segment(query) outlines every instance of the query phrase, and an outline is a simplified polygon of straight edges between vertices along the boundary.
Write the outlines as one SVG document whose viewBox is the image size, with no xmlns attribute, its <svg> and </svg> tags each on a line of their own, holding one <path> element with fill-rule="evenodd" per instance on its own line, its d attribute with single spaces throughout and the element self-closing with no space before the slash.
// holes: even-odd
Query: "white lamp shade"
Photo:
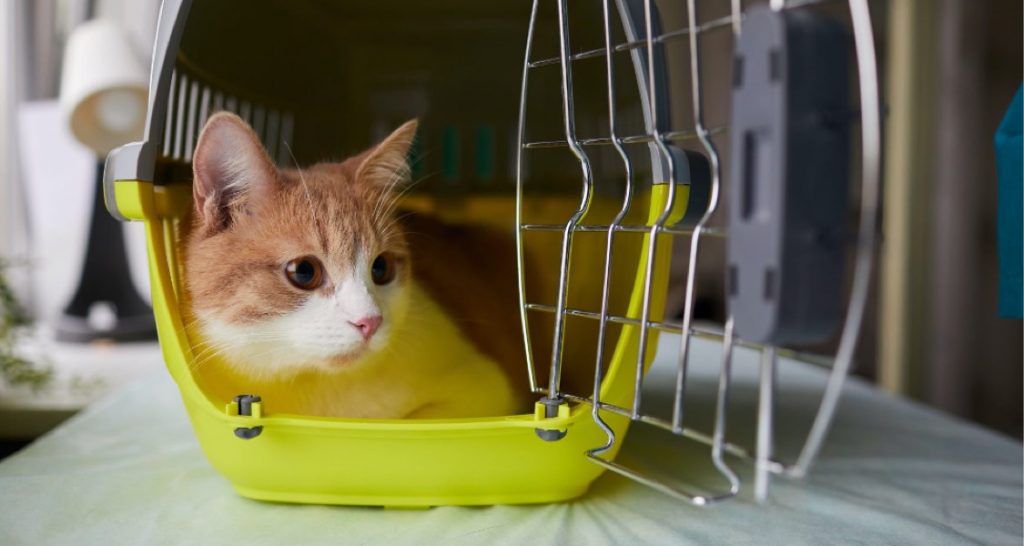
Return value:
<svg viewBox="0 0 1024 546">
<path fill-rule="evenodd" d="M 126 32 L 112 20 L 96 19 L 77 26 L 68 39 L 64 56 L 60 96 L 60 104 L 63 116 L 75 137 L 102 157 L 118 146 L 141 139 L 144 130 L 147 108 L 147 71 L 134 52 Z"/>
</svg>

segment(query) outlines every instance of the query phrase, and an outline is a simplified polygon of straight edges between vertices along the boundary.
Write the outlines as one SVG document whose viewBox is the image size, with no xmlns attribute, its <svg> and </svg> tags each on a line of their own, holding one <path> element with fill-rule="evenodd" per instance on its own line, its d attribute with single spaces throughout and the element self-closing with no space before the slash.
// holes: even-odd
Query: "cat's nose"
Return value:
<svg viewBox="0 0 1024 546">
<path fill-rule="evenodd" d="M 363 317 L 355 321 L 348 322 L 359 330 L 364 340 L 369 340 L 378 329 L 382 322 L 383 318 L 379 315 Z"/>
</svg>

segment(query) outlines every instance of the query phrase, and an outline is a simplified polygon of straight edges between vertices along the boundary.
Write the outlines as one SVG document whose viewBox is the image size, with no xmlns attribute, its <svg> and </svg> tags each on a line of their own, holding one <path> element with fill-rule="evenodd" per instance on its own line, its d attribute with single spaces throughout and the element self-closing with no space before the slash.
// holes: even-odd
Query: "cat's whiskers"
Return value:
<svg viewBox="0 0 1024 546">
<path fill-rule="evenodd" d="M 193 344 L 193 349 L 199 349 L 193 352 L 193 372 L 204 363 L 219 355 L 224 356 L 223 353 L 230 349 L 234 349 L 249 346 L 254 342 L 285 341 L 290 337 L 283 333 L 269 335 L 262 332 L 244 332 L 233 337 L 229 340 L 223 340 L 205 339 Z M 277 350 L 277 348 L 268 349 L 267 353 Z"/>
<path fill-rule="evenodd" d="M 313 200 L 307 183 L 302 170 L 298 163 L 296 158 L 288 142 L 284 139 L 283 143 L 292 159 L 295 169 L 298 174 L 301 183 L 303 187 L 304 193 L 308 204 L 315 224 L 319 224 L 317 217 L 317 208 Z"/>
<path fill-rule="evenodd" d="M 413 188 L 435 174 L 437 172 L 433 172 L 424 175 L 418 179 L 405 183 L 399 191 L 392 191 L 393 185 L 385 192 L 375 205 L 375 210 L 372 217 L 375 225 L 380 225 L 394 210 L 402 198 Z"/>
<path fill-rule="evenodd" d="M 192 360 L 189 365 L 189 371 L 196 372 L 205 364 L 213 360 L 218 356 L 222 356 L 224 351 L 232 346 L 221 344 L 216 344 L 207 347 L 197 353 L 194 353 Z"/>
<path fill-rule="evenodd" d="M 199 317 L 195 317 L 183 324 L 183 327 L 187 330 L 192 328 L 199 324 L 201 320 Z"/>
<path fill-rule="evenodd" d="M 381 220 L 387 218 L 393 211 L 401 199 L 413 188 L 429 178 L 439 173 L 440 171 L 433 171 L 427 173 L 415 180 L 411 179 L 412 166 L 409 162 L 404 162 L 395 169 L 390 179 L 386 185 L 386 190 L 377 205 L 384 204 L 379 215 L 375 214 L 374 218 L 375 224 L 379 224 Z M 428 154 L 423 154 L 417 161 L 422 161 Z M 394 191 L 400 184 L 401 186 L 400 191 Z"/>
<path fill-rule="evenodd" d="M 228 340 L 221 340 L 205 339 L 193 344 L 193 348 L 199 350 L 193 354 L 193 371 L 197 369 L 203 364 L 219 355 L 224 356 L 227 351 L 239 348 L 251 348 L 258 343 L 288 342 L 292 340 L 292 336 L 285 332 L 249 332 L 238 333 Z M 281 346 L 271 346 L 259 352 L 248 352 L 247 361 L 257 361 L 263 357 L 280 352 Z"/>
</svg>

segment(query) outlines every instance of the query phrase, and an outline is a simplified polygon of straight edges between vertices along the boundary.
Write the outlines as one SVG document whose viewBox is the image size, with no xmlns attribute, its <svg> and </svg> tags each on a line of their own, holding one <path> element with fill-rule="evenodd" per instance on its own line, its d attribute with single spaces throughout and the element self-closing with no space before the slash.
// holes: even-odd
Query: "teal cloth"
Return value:
<svg viewBox="0 0 1024 546">
<path fill-rule="evenodd" d="M 997 240 L 999 259 L 999 313 L 1006 318 L 1024 318 L 1024 246 L 1021 241 L 1024 236 L 1024 219 L 1021 214 L 1024 203 L 1024 160 L 1022 156 L 1024 145 L 1022 138 L 1022 119 L 1024 112 L 1022 101 L 1023 85 L 1015 95 L 995 135 L 996 161 L 998 176 L 998 216 Z"/>
<path fill-rule="evenodd" d="M 693 507 L 610 473 L 599 478 L 585 497 L 572 502 L 537 506 L 449 507 L 415 510 L 270 504 L 243 499 L 206 462 L 193 435 L 176 390 L 166 373 L 153 376 L 90 408 L 0 465 L 0 543 L 4 545 L 225 544 L 252 546 L 267 544 L 474 544 L 498 545 L 635 544 L 1004 544 L 1020 546 L 1022 539 L 1022 452 L 1020 443 L 947 415 L 883 393 L 857 379 L 848 383 L 828 443 L 807 482 L 776 478 L 767 505 L 753 503 L 747 486 L 738 500 L 708 508 Z M 791 461 L 794 441 L 805 432 L 825 378 L 824 370 L 797 363 L 780 363 L 777 430 L 781 457 Z M 623 461 L 710 474 L 706 450 L 680 451 L 681 441 L 638 425 L 626 440 Z M 753 446 L 753 410 L 756 406 L 757 355 L 740 349 L 736 357 L 729 420 L 730 439 Z M 717 345 L 698 341 L 693 345 L 687 420 L 702 429 L 711 414 L 719 353 Z M 671 364 L 680 339 L 664 335 L 648 382 L 651 411 L 665 412 L 674 376 Z M 745 480 L 750 484 L 750 467 L 730 459 Z"/>
</svg>

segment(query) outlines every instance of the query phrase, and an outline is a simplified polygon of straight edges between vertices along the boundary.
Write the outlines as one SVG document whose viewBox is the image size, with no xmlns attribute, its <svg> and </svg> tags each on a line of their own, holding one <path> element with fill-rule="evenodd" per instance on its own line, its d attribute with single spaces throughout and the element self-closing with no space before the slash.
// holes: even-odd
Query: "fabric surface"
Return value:
<svg viewBox="0 0 1024 546">
<path fill-rule="evenodd" d="M 1024 206 L 1024 169 L 1022 127 L 1024 112 L 1022 98 L 1023 87 L 1018 89 L 995 135 L 996 159 L 998 178 L 997 240 L 999 259 L 999 312 L 1002 317 L 1021 318 L 1024 314 L 1024 232 L 1024 218 L 1021 211 Z"/>
<path fill-rule="evenodd" d="M 177 391 L 167 374 L 161 372 L 88 409 L 0 465 L 0 544 L 489 544 L 911 544 L 1022 544 L 1022 448 L 1015 441 L 937 412 L 885 394 L 855 379 L 848 383 L 835 424 L 819 460 L 806 482 L 775 478 L 768 503 L 759 506 L 750 498 L 750 465 L 728 458 L 745 480 L 739 499 L 707 508 L 696 508 L 613 474 L 602 475 L 584 498 L 566 503 L 534 506 L 446 507 L 418 510 L 268 504 L 240 498 L 206 462 L 191 431 Z M 805 364 L 781 362 L 776 427 L 780 458 L 791 460 L 812 416 L 826 373 Z M 677 473 L 706 486 L 721 486 L 713 477 L 706 450 L 653 429 L 633 427 L 619 461 Z M 729 414 L 729 439 L 752 447 L 758 355 L 739 350 L 735 360 Z M 699 341 L 694 344 L 686 407 L 687 423 L 707 431 L 720 358 L 717 345 Z M 667 410 L 678 338 L 663 336 L 657 361 L 647 381 L 644 409 L 663 414 Z"/>
</svg>

